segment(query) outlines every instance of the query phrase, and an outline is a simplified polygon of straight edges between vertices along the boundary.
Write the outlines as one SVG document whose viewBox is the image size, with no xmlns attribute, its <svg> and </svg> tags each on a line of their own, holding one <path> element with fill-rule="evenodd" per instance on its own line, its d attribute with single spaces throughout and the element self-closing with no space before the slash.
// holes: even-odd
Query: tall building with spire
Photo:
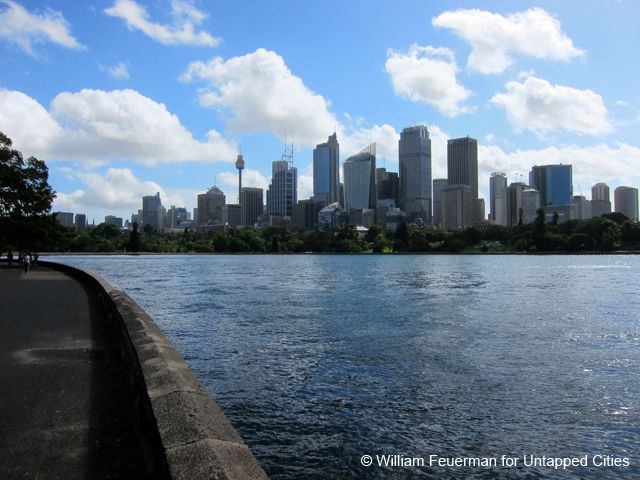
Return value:
<svg viewBox="0 0 640 480">
<path fill-rule="evenodd" d="M 289 151 L 286 147 L 281 160 L 272 162 L 272 179 L 267 191 L 267 214 L 285 217 L 293 217 L 294 209 L 297 202 L 297 168 L 293 166 L 293 145 Z"/>
<path fill-rule="evenodd" d="M 432 171 L 431 142 L 427 126 L 422 125 L 403 128 L 399 142 L 399 165 L 400 187 L 400 208 L 406 212 L 408 221 L 412 222 L 420 218 L 427 224 L 432 223 Z"/>
<path fill-rule="evenodd" d="M 340 187 L 339 158 L 339 144 L 337 140 L 337 134 L 334 132 L 325 143 L 318 144 L 313 151 L 313 198 L 315 202 L 328 205 L 339 201 Z"/>
</svg>

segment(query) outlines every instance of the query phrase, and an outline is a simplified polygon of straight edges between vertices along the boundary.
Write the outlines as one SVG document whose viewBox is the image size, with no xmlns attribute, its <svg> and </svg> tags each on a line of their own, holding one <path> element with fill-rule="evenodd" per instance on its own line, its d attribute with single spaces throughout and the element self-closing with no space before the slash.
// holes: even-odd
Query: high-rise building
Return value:
<svg viewBox="0 0 640 480">
<path fill-rule="evenodd" d="M 376 168 L 376 179 L 377 199 L 378 201 L 385 200 L 392 200 L 394 204 L 393 207 L 398 207 L 399 203 L 399 174 L 395 172 L 390 172 L 386 171 L 386 168 Z"/>
<path fill-rule="evenodd" d="M 623 213 L 625 215 L 632 221 L 638 222 L 638 189 L 636 188 L 625 186 L 619 186 L 614 190 L 615 212 Z"/>
<path fill-rule="evenodd" d="M 433 225 L 438 227 L 442 227 L 441 206 L 441 195 L 442 189 L 448 185 L 448 179 L 444 178 L 445 179 L 434 179 L 432 192 L 433 196 Z"/>
<path fill-rule="evenodd" d="M 473 196 L 471 186 L 464 184 L 457 185 L 448 185 L 442 189 L 441 194 L 440 206 L 444 229 L 449 231 L 463 229 L 472 226 L 473 222 L 472 217 L 472 210 Z"/>
<path fill-rule="evenodd" d="M 357 154 L 350 157 L 343 164 L 344 172 L 345 210 L 350 211 L 360 209 L 375 209 L 377 201 L 376 188 L 376 144 L 373 143 L 363 149 Z"/>
<path fill-rule="evenodd" d="M 190 220 L 190 214 L 185 207 L 176 207 L 172 205 L 167 212 L 166 223 L 165 227 L 172 229 L 178 228 L 181 224 Z"/>
<path fill-rule="evenodd" d="M 292 217 L 295 205 L 297 202 L 297 168 L 292 166 L 292 153 L 287 159 L 272 162 L 272 179 L 267 191 L 267 214 L 271 216 Z M 284 153 L 283 158 L 290 154 Z"/>
<path fill-rule="evenodd" d="M 252 187 L 243 187 L 241 193 L 240 204 L 241 208 L 240 219 L 240 224 L 244 226 L 253 226 L 258 222 L 258 218 L 263 214 L 263 195 L 264 197 L 263 189 Z"/>
<path fill-rule="evenodd" d="M 240 197 L 242 189 L 242 171 L 245 167 L 245 163 L 243 157 L 243 155 L 239 154 L 238 153 L 237 158 L 235 165 L 238 172 L 238 181 L 239 185 L 238 192 L 238 202 L 240 202 Z"/>
<path fill-rule="evenodd" d="M 490 223 L 498 225 L 506 226 L 507 222 L 506 215 L 506 207 L 505 190 L 507 186 L 507 179 L 505 173 L 499 172 L 495 172 L 491 174 L 490 181 L 490 210 L 489 217 Z"/>
<path fill-rule="evenodd" d="M 591 202 L 583 196 L 579 195 L 575 195 L 572 200 L 572 204 L 573 218 L 579 220 L 586 220 L 592 218 Z"/>
<path fill-rule="evenodd" d="M 142 227 L 148 225 L 154 229 L 160 230 L 160 229 L 164 228 L 163 219 L 165 209 L 162 205 L 159 192 L 152 196 L 143 196 L 142 201 Z"/>
<path fill-rule="evenodd" d="M 402 129 L 399 146 L 400 208 L 406 212 L 408 220 L 412 222 L 419 218 L 428 224 L 432 224 L 432 173 L 431 142 L 427 126 L 420 125 Z"/>
<path fill-rule="evenodd" d="M 326 143 L 318 144 L 313 151 L 313 196 L 315 201 L 320 204 L 328 205 L 339 201 L 340 190 L 339 157 L 339 146 L 336 133 L 330 135 Z"/>
<path fill-rule="evenodd" d="M 572 181 L 572 165 L 556 164 L 558 165 L 551 165 L 533 166 L 529 176 L 529 184 L 540 192 L 541 208 L 564 206 L 570 206 L 572 201 L 573 194 Z"/>
<path fill-rule="evenodd" d="M 460 185 L 462 184 L 471 186 L 472 199 L 478 198 L 478 147 L 476 139 L 467 136 L 462 138 L 452 139 L 448 140 L 447 147 L 447 163 L 448 185 Z"/>
<path fill-rule="evenodd" d="M 73 226 L 74 224 L 74 214 L 71 212 L 57 212 L 55 214 L 56 216 L 56 220 L 64 227 L 68 228 Z"/>
<path fill-rule="evenodd" d="M 512 227 L 519 224 L 521 219 L 524 223 L 523 215 L 522 200 L 522 192 L 530 187 L 523 182 L 512 182 L 505 190 L 506 203 L 507 225 L 505 226 Z"/>
<path fill-rule="evenodd" d="M 318 224 L 318 215 L 322 204 L 313 199 L 299 200 L 294 208 L 293 225 L 293 229 L 299 230 L 310 229 Z"/>
<path fill-rule="evenodd" d="M 237 204 L 226 204 L 222 206 L 222 218 L 221 220 L 223 224 L 233 228 L 238 227 L 241 223 L 241 206 Z"/>
<path fill-rule="evenodd" d="M 196 222 L 197 226 L 212 225 L 222 223 L 222 207 L 226 202 L 226 198 L 224 194 L 217 186 L 213 186 L 205 193 L 197 195 L 197 201 L 198 209 Z"/>
<path fill-rule="evenodd" d="M 123 218 L 117 217 L 112 215 L 108 215 L 106 216 L 105 217 L 105 223 L 113 225 L 119 228 L 123 228 Z"/>
<path fill-rule="evenodd" d="M 83 232 L 86 230 L 87 222 L 86 218 L 86 214 L 76 214 L 75 217 L 75 226 L 77 231 L 79 232 Z"/>
<path fill-rule="evenodd" d="M 611 212 L 610 189 L 606 183 L 597 183 L 592 186 L 591 214 L 593 218 L 598 217 Z"/>
<path fill-rule="evenodd" d="M 537 212 L 540 208 L 540 194 L 535 188 L 526 188 L 521 191 L 522 224 L 529 224 L 534 222 L 537 216 Z"/>
</svg>

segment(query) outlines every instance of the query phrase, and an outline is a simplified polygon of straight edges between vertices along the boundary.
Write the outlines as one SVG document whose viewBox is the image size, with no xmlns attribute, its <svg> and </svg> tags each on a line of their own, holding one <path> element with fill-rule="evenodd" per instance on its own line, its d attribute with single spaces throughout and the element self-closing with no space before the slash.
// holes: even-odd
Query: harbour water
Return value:
<svg viewBox="0 0 640 480">
<path fill-rule="evenodd" d="M 640 478 L 640 256 L 465 256 L 217 255 L 181 256 L 76 256 L 47 258 L 91 270 L 120 285 L 152 316 L 245 439 L 272 479 L 322 478 Z M 477 458 L 496 459 L 496 466 L 453 465 L 448 460 Z M 543 458 L 573 458 L 577 464 L 564 467 L 531 461 Z M 627 459 L 627 465 L 614 466 L 614 459 Z M 513 465 L 505 465 L 502 457 L 512 458 Z"/>
</svg>

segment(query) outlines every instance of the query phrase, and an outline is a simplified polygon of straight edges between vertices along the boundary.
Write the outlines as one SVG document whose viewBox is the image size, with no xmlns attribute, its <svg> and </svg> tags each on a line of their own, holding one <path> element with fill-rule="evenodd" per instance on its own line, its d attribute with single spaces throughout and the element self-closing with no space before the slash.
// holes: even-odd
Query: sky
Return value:
<svg viewBox="0 0 640 480">
<path fill-rule="evenodd" d="M 469 135 L 479 141 L 479 193 L 488 199 L 489 177 L 494 170 L 506 173 L 509 181 L 527 181 L 531 166 L 558 163 L 573 164 L 573 193 L 589 196 L 594 182 L 640 187 L 640 63 L 638 59 L 640 3 L 636 0 L 480 1 L 364 0 L 332 1 L 112 0 L 100 1 L 44 0 L 0 0 L 0 130 L 9 136 L 18 150 L 46 161 L 56 195 L 53 210 L 87 214 L 89 221 L 101 222 L 109 213 L 127 218 L 142 206 L 141 197 L 159 192 L 164 206 L 197 207 L 197 195 L 215 184 L 227 194 L 227 203 L 237 202 L 236 154 L 244 154 L 243 186 L 268 187 L 272 162 L 281 158 L 286 143 L 293 144 L 300 200 L 312 195 L 312 149 L 337 131 L 341 162 L 373 141 L 377 144 L 378 166 L 398 171 L 398 142 L 401 129 L 416 124 L 427 124 L 432 140 L 433 178 L 446 178 L 446 140 Z"/>
</svg>

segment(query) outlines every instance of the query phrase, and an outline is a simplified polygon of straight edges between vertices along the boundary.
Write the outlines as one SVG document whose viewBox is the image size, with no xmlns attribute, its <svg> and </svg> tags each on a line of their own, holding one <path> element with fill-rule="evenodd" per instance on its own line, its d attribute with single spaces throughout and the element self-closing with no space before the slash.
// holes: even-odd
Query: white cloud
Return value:
<svg viewBox="0 0 640 480">
<path fill-rule="evenodd" d="M 447 28 L 468 42 L 473 47 L 467 62 L 468 68 L 486 74 L 495 74 L 503 72 L 508 66 L 514 63 L 513 54 L 542 59 L 568 61 L 575 57 L 582 57 L 586 52 L 574 46 L 572 40 L 562 32 L 560 22 L 542 8 L 533 8 L 522 12 L 517 12 L 506 16 L 476 9 L 464 9 L 453 11 L 447 11 L 432 19 L 432 24 L 437 27 Z"/>
<path fill-rule="evenodd" d="M 415 102 L 419 102 L 434 106 L 441 114 L 452 117 L 468 110 L 460 104 L 470 97 L 471 92 L 459 83 L 456 77 L 458 70 L 453 51 L 445 48 L 423 47 L 413 43 L 407 52 L 399 52 L 388 49 L 385 67 L 386 71 L 390 76 L 395 94 Z"/>
<path fill-rule="evenodd" d="M 613 128 L 607 117 L 607 110 L 601 96 L 591 90 L 581 90 L 559 85 L 552 85 L 546 80 L 535 77 L 529 77 L 523 82 L 511 81 L 506 84 L 507 93 L 500 93 L 492 96 L 491 103 L 505 108 L 510 124 L 518 131 L 528 129 L 540 134 L 551 131 L 564 130 L 580 134 L 597 135 L 610 132 Z"/>
<path fill-rule="evenodd" d="M 263 131 L 272 133 L 280 137 L 292 137 L 296 145 L 313 146 L 322 141 L 335 128 L 337 121 L 334 115 L 329 112 L 329 103 L 325 98 L 309 89 L 300 78 L 292 73 L 281 56 L 274 52 L 263 49 L 259 49 L 252 53 L 226 60 L 219 57 L 214 58 L 207 62 L 198 61 L 191 63 L 180 78 L 186 82 L 201 80 L 206 82 L 207 86 L 199 91 L 200 104 L 220 111 L 225 115 L 231 128 L 243 132 Z"/>
<path fill-rule="evenodd" d="M 148 165 L 189 161 L 233 161 L 236 154 L 236 147 L 214 130 L 208 132 L 205 141 L 197 141 L 181 123 L 177 116 L 169 112 L 164 104 L 156 102 L 131 89 L 108 91 L 86 89 L 75 93 L 65 92 L 55 96 L 49 112 L 35 100 L 20 92 L 0 90 L 0 130 L 14 140 L 17 148 L 26 153 L 48 160 L 74 160 L 83 162 L 102 163 L 117 159 L 127 159 Z"/>
<path fill-rule="evenodd" d="M 79 50 L 87 48 L 76 40 L 70 32 L 69 25 L 60 12 L 48 9 L 41 13 L 31 13 L 19 4 L 11 0 L 0 0 L 0 5 L 4 4 L 7 8 L 0 12 L 0 37 L 9 42 L 14 43 L 31 55 L 36 55 L 34 45 L 48 41 L 67 48 Z"/>
<path fill-rule="evenodd" d="M 640 175 L 637 167 L 640 163 L 640 148 L 623 143 L 619 143 L 612 146 L 603 143 L 587 147 L 573 145 L 558 147 L 549 147 L 537 150 L 518 150 L 508 153 L 496 145 L 487 146 L 479 145 L 479 172 L 480 186 L 486 197 L 488 193 L 489 177 L 492 171 L 501 171 L 507 173 L 508 178 L 513 180 L 517 179 L 528 183 L 528 175 L 533 165 L 558 164 L 572 164 L 574 194 L 582 194 L 590 199 L 590 189 L 593 184 L 599 182 L 605 182 L 611 187 L 622 185 L 640 185 Z M 515 175 L 522 175 L 521 179 Z"/>
<path fill-rule="evenodd" d="M 343 161 L 350 156 L 357 153 L 371 143 L 376 142 L 377 164 L 382 165 L 383 158 L 395 164 L 398 162 L 398 143 L 400 136 L 393 126 L 386 124 L 381 125 L 374 125 L 370 128 L 356 127 L 352 125 L 338 125 L 338 140 L 340 144 L 340 156 Z"/>
<path fill-rule="evenodd" d="M 178 45 L 182 44 L 214 47 L 220 44 L 220 39 L 213 37 L 210 33 L 203 31 L 196 31 L 196 27 L 200 25 L 206 17 L 204 13 L 196 8 L 190 0 L 171 0 L 171 14 L 173 21 L 173 25 L 166 25 L 152 22 L 145 7 L 132 0 L 115 0 L 114 6 L 103 10 L 107 15 L 124 19 L 130 30 L 138 29 L 154 40 L 166 45 Z"/>
<path fill-rule="evenodd" d="M 99 63 L 98 66 L 100 71 L 107 73 L 108 75 L 117 80 L 129 80 L 130 76 L 127 65 L 120 61 L 118 64 L 112 67 L 105 66 Z"/>
<path fill-rule="evenodd" d="M 228 171 L 222 172 L 217 175 L 218 186 L 225 192 L 227 203 L 238 203 L 238 172 L 237 171 Z M 243 187 L 249 187 L 262 188 L 266 197 L 266 191 L 269 185 L 269 179 L 256 169 L 245 168 L 242 173 L 242 183 Z"/>
</svg>

